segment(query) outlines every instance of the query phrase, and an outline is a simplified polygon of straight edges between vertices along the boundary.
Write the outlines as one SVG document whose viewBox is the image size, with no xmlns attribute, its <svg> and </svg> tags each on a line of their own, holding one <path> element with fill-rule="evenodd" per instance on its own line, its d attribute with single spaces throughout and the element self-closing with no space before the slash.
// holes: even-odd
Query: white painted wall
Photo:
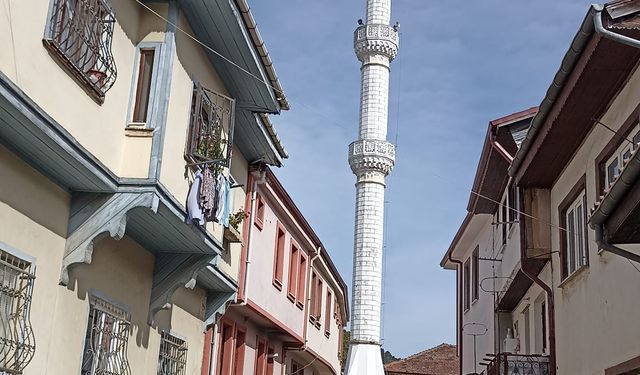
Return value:
<svg viewBox="0 0 640 375">
<path fill-rule="evenodd" d="M 640 308 L 640 300 L 635 297 L 640 286 L 640 275 L 627 260 L 612 254 L 598 252 L 593 229 L 589 229 L 589 265 L 573 277 L 571 281 L 560 285 L 560 263 L 558 254 L 553 255 L 553 283 L 556 296 L 556 330 L 559 374 L 601 374 L 607 368 L 640 355 L 640 325 L 636 323 Z M 582 175 L 586 175 L 586 187 L 587 207 L 592 207 L 596 199 L 596 174 L 595 159 L 612 137 L 612 133 L 601 126 L 596 125 L 551 189 L 552 223 L 557 225 L 559 221 L 557 207 Z M 637 70 L 611 105 L 601 121 L 617 131 L 638 104 L 640 96 L 640 74 Z M 559 249 L 560 233 L 555 228 L 552 232 L 553 249 Z"/>
</svg>

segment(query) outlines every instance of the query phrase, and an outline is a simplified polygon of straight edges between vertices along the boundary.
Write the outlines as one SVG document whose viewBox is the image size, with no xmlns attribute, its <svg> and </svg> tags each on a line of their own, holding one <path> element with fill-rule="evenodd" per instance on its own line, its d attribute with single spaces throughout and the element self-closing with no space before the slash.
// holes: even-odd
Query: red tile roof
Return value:
<svg viewBox="0 0 640 375">
<path fill-rule="evenodd" d="M 405 374 L 408 375 L 455 375 L 459 374 L 459 361 L 457 354 L 456 345 L 442 344 L 434 348 L 429 349 L 398 361 L 385 365 L 385 371 L 387 375 Z"/>
</svg>

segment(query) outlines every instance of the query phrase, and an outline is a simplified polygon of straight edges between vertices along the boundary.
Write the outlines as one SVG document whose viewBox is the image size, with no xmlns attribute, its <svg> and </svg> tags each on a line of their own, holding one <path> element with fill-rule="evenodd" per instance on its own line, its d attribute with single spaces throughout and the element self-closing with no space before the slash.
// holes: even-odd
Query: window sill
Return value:
<svg viewBox="0 0 640 375">
<path fill-rule="evenodd" d="M 261 232 L 263 228 L 263 221 L 257 218 L 254 220 L 254 224 Z"/>
<path fill-rule="evenodd" d="M 295 303 L 295 296 L 294 296 L 289 293 L 288 292 L 287 297 L 292 303 Z"/>
<path fill-rule="evenodd" d="M 125 136 L 130 137 L 144 138 L 148 138 L 153 137 L 154 129 L 146 127 L 146 123 L 131 123 L 126 126 L 125 131 Z"/>
<path fill-rule="evenodd" d="M 582 266 L 581 266 L 563 280 L 562 280 L 558 286 L 560 288 L 565 288 L 575 280 L 577 280 L 580 275 L 583 275 L 588 268 L 588 265 L 584 265 Z"/>
<path fill-rule="evenodd" d="M 280 291 L 282 291 L 282 283 L 280 282 L 276 279 L 274 279 L 272 283 L 273 286 Z"/>
</svg>

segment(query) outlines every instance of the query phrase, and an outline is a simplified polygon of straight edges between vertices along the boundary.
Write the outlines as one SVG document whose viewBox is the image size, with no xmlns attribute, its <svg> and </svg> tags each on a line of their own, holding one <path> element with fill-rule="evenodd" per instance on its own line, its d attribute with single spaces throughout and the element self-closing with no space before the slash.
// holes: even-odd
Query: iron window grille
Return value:
<svg viewBox="0 0 640 375">
<path fill-rule="evenodd" d="M 30 310 L 35 277 L 33 264 L 0 250 L 0 374 L 22 374 L 24 369 L 32 359 L 35 352 L 35 339 L 30 320 Z"/>
<path fill-rule="evenodd" d="M 115 15 L 111 7 L 102 0 L 53 0 L 53 5 L 45 45 L 54 53 L 73 74 L 75 78 L 86 84 L 99 98 L 103 98 L 105 94 L 112 86 L 116 80 L 117 72 L 111 49 L 115 19 Z"/>
<path fill-rule="evenodd" d="M 158 370 L 158 375 L 186 375 L 187 353 L 188 349 L 187 342 L 166 332 L 162 332 L 161 339 Z"/>
<path fill-rule="evenodd" d="M 232 153 L 234 122 L 235 101 L 232 99 L 208 89 L 197 83 L 193 90 L 192 109 L 185 151 L 185 158 L 189 166 L 208 166 L 213 169 L 219 171 L 224 167 L 229 167 Z"/>
<path fill-rule="evenodd" d="M 88 324 L 85 339 L 85 345 L 82 363 L 81 375 L 131 375 L 127 355 L 127 347 L 130 330 L 130 313 L 96 296 L 90 296 L 90 308 Z"/>
</svg>

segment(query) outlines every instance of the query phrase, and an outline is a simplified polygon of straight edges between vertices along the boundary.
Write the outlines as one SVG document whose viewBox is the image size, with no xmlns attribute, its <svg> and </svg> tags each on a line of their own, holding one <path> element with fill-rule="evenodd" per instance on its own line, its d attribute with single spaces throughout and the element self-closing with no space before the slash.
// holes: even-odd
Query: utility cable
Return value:
<svg viewBox="0 0 640 375">
<path fill-rule="evenodd" d="M 213 53 L 232 66 L 236 68 L 241 72 L 249 76 L 260 83 L 265 85 L 284 97 L 295 98 L 297 97 L 294 95 L 286 95 L 283 90 L 276 87 L 271 83 L 264 80 L 260 77 L 252 73 L 240 65 L 205 43 L 166 18 L 145 4 L 140 0 L 134 0 L 146 10 L 150 12 L 168 24 L 172 26 L 177 30 L 207 50 Z M 314 107 L 307 104 L 303 101 L 297 101 L 297 103 L 310 110 L 315 114 L 342 129 L 350 129 L 347 125 L 339 122 L 325 115 L 324 112 Z"/>
<path fill-rule="evenodd" d="M 391 204 L 391 200 L 385 200 L 384 207 L 383 248 L 382 281 L 381 318 L 381 331 L 382 335 L 381 342 L 384 343 L 385 322 L 386 302 L 385 304 L 387 289 L 387 279 L 385 276 L 387 273 L 387 255 L 388 229 L 388 219 L 389 211 L 387 206 Z M 398 157 L 398 140 L 400 117 L 400 105 L 402 78 L 402 59 L 397 57 L 398 65 L 398 73 L 399 77 L 398 82 L 398 88 L 396 94 L 397 109 L 396 114 L 395 139 L 394 143 L 396 151 L 396 162 Z M 392 174 L 388 178 L 386 197 L 387 196 L 391 196 L 392 189 L 394 185 L 394 175 Z"/>
<path fill-rule="evenodd" d="M 198 39 L 148 6 L 140 0 L 134 0 L 141 6 L 176 29 L 195 42 L 241 71 L 261 83 L 269 87 L 278 93 L 284 96 L 283 90 L 277 88 L 270 83 L 257 76 Z M 504 206 L 509 210 L 511 210 L 519 214 L 558 229 L 567 233 L 571 233 L 575 235 L 579 238 L 584 241 L 584 238 L 580 235 L 560 226 L 546 221 L 504 204 L 472 190 L 471 193 L 481 198 L 497 204 L 501 207 Z M 602 126 L 616 135 L 619 135 L 619 133 L 597 119 L 592 119 L 598 124 Z M 398 133 L 399 121 L 396 122 L 396 145 L 398 138 Z M 638 272 L 640 273 L 640 269 L 635 266 L 631 261 L 627 259 Z M 632 144 L 634 142 L 623 136 L 623 138 Z M 441 175 L 433 174 L 443 180 Z M 344 125 L 338 124 L 341 128 Z M 309 108 L 313 109 L 313 107 L 306 106 Z"/>
</svg>

